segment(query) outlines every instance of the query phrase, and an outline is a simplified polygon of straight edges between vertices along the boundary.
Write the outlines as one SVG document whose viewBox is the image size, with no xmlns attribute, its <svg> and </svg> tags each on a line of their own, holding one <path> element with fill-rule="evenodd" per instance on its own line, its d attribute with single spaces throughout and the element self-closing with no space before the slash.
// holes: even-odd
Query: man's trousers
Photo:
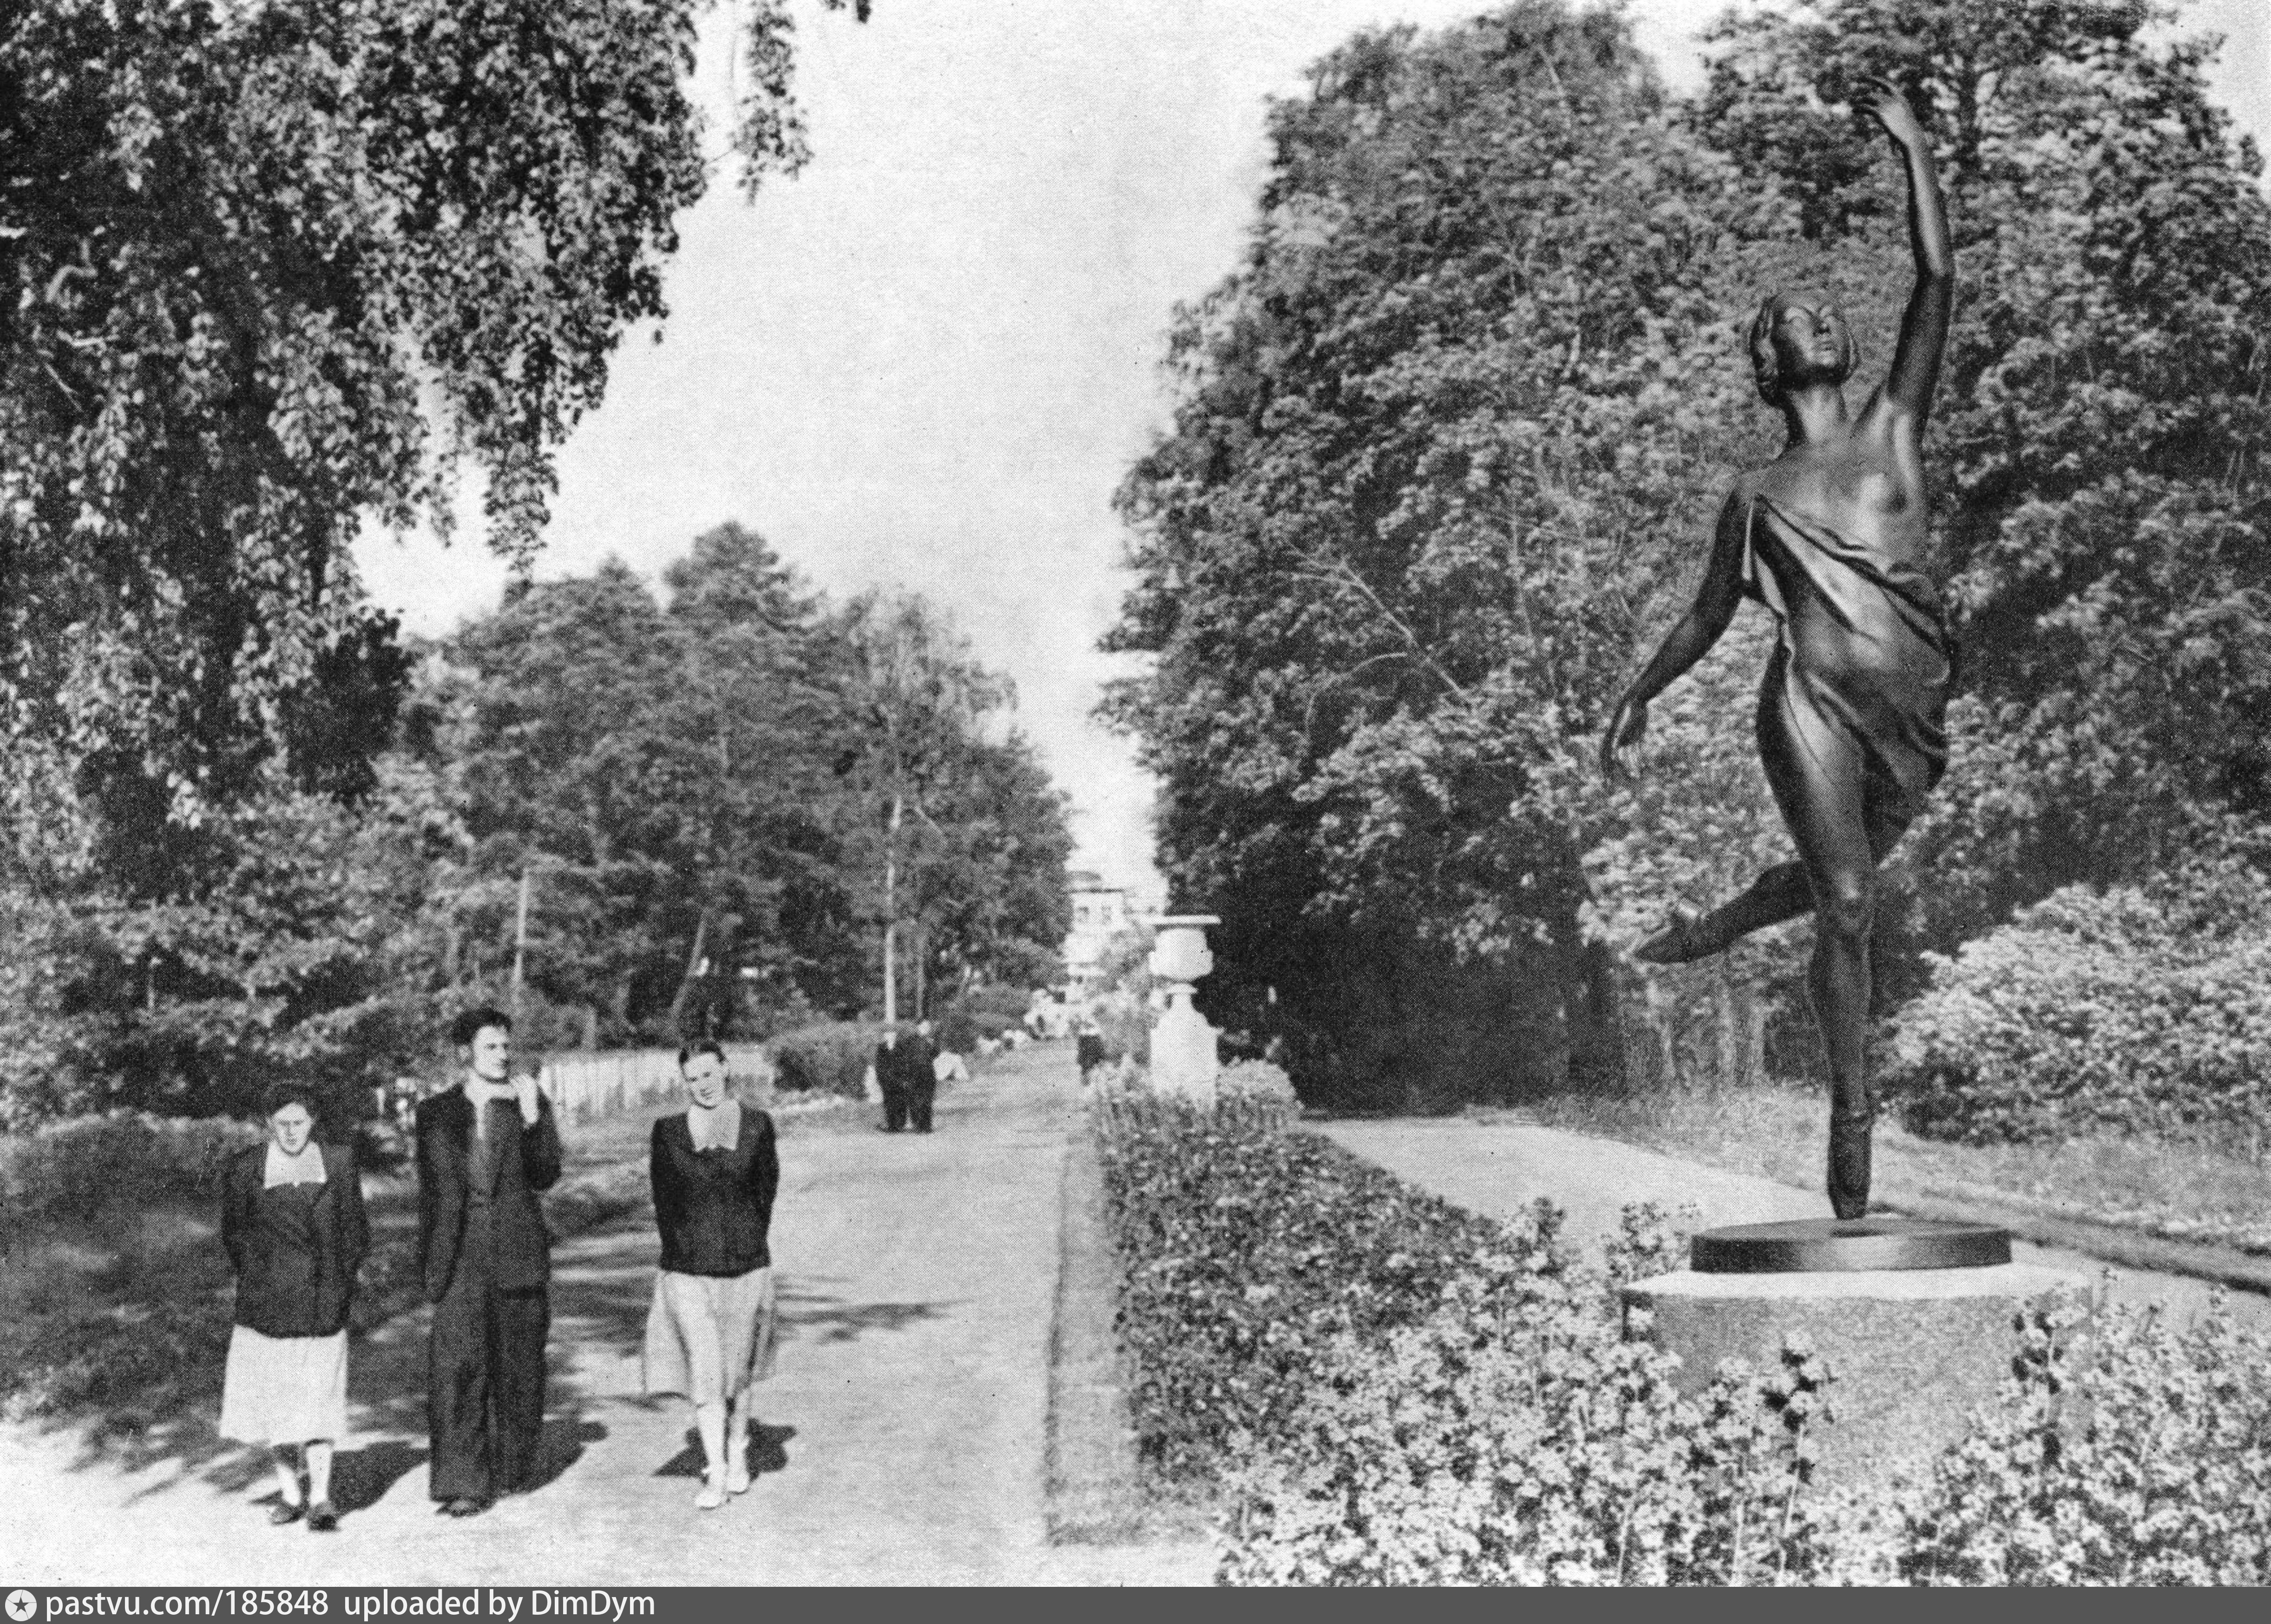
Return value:
<svg viewBox="0 0 2271 1624">
<path fill-rule="evenodd" d="M 468 1214 L 467 1232 L 450 1285 L 434 1307 L 429 1337 L 428 1417 L 431 1445 L 430 1494 L 436 1501 L 465 1497 L 487 1501 L 525 1486 L 535 1470 L 544 1414 L 549 1295 L 544 1286 L 505 1291 L 494 1286 L 484 1216 Z"/>
</svg>

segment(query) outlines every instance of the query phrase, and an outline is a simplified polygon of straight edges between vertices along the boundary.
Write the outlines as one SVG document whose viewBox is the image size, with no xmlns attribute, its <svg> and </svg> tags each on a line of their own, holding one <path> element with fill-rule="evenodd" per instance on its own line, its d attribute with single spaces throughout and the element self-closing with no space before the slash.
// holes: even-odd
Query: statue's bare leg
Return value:
<svg viewBox="0 0 2271 1624">
<path fill-rule="evenodd" d="M 1794 860 L 1768 868 L 1742 894 L 1699 917 L 1679 917 L 1633 950 L 1633 957 L 1644 962 L 1664 964 L 1689 963 L 1723 951 L 1745 935 L 1806 915 L 1814 908 L 1813 892 L 1803 863 Z"/>
<path fill-rule="evenodd" d="M 1802 861 L 1793 860 L 1768 868 L 1743 893 L 1700 916 L 1680 916 L 1633 950 L 1633 957 L 1648 963 L 1673 964 L 1693 962 L 1724 951 L 1746 935 L 1805 916 L 1816 905 L 1812 883 Z M 1914 810 L 1888 798 L 1873 797 L 1867 809 L 1867 831 L 1873 863 L 1880 864 L 1913 821 Z"/>
<path fill-rule="evenodd" d="M 1831 1109 L 1828 1184 L 1833 1210 L 1840 1219 L 1862 1217 L 1867 1211 L 1875 1102 L 1865 1061 L 1871 988 L 1870 950 L 1877 889 L 1865 762 L 1858 743 L 1804 707 L 1788 707 L 1760 734 L 1767 778 L 1792 837 L 1814 900 L 1816 937 L 1807 980 L 1829 1071 Z"/>
</svg>

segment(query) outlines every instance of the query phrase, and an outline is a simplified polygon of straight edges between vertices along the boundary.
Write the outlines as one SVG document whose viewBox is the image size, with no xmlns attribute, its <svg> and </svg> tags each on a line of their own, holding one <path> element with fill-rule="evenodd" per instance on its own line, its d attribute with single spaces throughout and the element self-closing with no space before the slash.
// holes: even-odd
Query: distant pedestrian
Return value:
<svg viewBox="0 0 2271 1624">
<path fill-rule="evenodd" d="M 873 1070 L 882 1098 L 885 1131 L 897 1133 L 906 1125 L 908 1112 L 906 1056 L 897 1025 L 888 1025 L 874 1055 Z"/>
<path fill-rule="evenodd" d="M 942 1049 L 934 1063 L 933 1069 L 937 1087 L 942 1090 L 949 1084 L 966 1083 L 971 1075 L 968 1062 L 964 1056 L 954 1051 Z M 988 1052 L 984 1039 L 980 1039 L 978 1047 L 981 1055 Z"/>
<path fill-rule="evenodd" d="M 531 1076 L 510 1076 L 510 1019 L 501 1010 L 483 1007 L 459 1016 L 451 1032 L 465 1072 L 459 1084 L 421 1102 L 416 1114 L 421 1278 L 433 1309 L 428 1344 L 429 1493 L 447 1516 L 478 1515 L 498 1497 L 528 1486 L 534 1473 L 543 1419 L 548 1325 L 549 1238 L 537 1199 L 560 1175 L 562 1154 L 554 1112 Z"/>
<path fill-rule="evenodd" d="M 940 1053 L 932 1037 L 933 1024 L 927 1018 L 917 1021 L 913 1033 L 903 1044 L 907 1108 L 911 1122 L 916 1132 L 927 1134 L 933 1131 L 933 1109 L 938 1082 L 935 1068 Z"/>
<path fill-rule="evenodd" d="M 692 1399 L 704 1462 L 704 1481 L 695 1505 L 711 1510 L 749 1487 L 748 1390 L 771 1372 L 776 1301 L 769 1244 L 770 1221 L 780 1177 L 775 1129 L 770 1115 L 732 1097 L 723 1051 L 715 1042 L 703 1041 L 681 1050 L 679 1063 L 689 1101 L 688 1111 L 657 1120 L 651 1133 L 651 1183 L 661 1247 L 660 1264 L 645 1331 L 643 1380 L 646 1394 L 681 1394 Z"/>
<path fill-rule="evenodd" d="M 315 1093 L 304 1085 L 286 1084 L 272 1089 L 265 1102 L 269 1138 L 233 1156 L 224 1175 L 220 1235 L 236 1278 L 235 1322 L 226 1358 L 220 1428 L 221 1436 L 269 1448 L 280 1495 L 268 1519 L 279 1526 L 305 1516 L 312 1531 L 331 1531 L 338 1526 L 330 1483 L 335 1443 L 346 1434 L 347 1323 L 360 1265 L 369 1248 L 369 1233 L 355 1159 L 350 1146 L 316 1142 Z"/>
<path fill-rule="evenodd" d="M 1103 1063 L 1105 1059 L 1105 1045 L 1100 1025 L 1092 1017 L 1083 1017 L 1078 1028 L 1076 1041 L 1076 1067 L 1083 1082 L 1092 1069 Z"/>
</svg>

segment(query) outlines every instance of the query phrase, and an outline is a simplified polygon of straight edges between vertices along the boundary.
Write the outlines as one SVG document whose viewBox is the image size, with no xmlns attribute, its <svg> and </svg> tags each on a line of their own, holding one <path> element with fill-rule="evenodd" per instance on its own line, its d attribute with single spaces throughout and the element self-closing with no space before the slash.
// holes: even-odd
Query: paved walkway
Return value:
<svg viewBox="0 0 2271 1624">
<path fill-rule="evenodd" d="M 1204 1583 L 1203 1553 L 1052 1549 L 1045 1544 L 1043 1473 L 1052 1304 L 1060 1263 L 1061 1182 L 1068 1130 L 1078 1121 L 1069 1049 L 1054 1044 L 1001 1059 L 941 1100 L 934 1136 L 800 1129 L 783 1139 L 784 1179 L 772 1235 L 786 1332 L 773 1380 L 758 1387 L 757 1483 L 720 1512 L 696 1512 L 699 1454 L 684 1401 L 640 1395 L 639 1348 L 658 1247 L 644 1211 L 557 1248 L 546 1483 L 471 1520 L 437 1517 L 426 1492 L 423 1312 L 395 1320 L 355 1348 L 352 1382 L 355 1435 L 341 1456 L 335 1494 L 346 1515 L 334 1536 L 265 1525 L 266 1469 L 238 1450 L 191 1468 L 173 1458 L 133 1473 L 85 1456 L 77 1434 L 0 1431 L 0 1528 L 6 1529 L 4 1583 L 454 1584 Z"/>
<path fill-rule="evenodd" d="M 1515 1217 L 1541 1196 L 1556 1201 L 1567 1213 L 1564 1235 L 1597 1258 L 1600 1239 L 1615 1232 L 1623 1206 L 1654 1200 L 1672 1213 L 1689 1202 L 1701 1208 L 1701 1227 L 1830 1217 L 1827 1196 L 1756 1176 L 1724 1171 L 1616 1142 L 1538 1126 L 1475 1122 L 1460 1117 L 1351 1121 L 1320 1124 L 1317 1130 L 1420 1188 L 1481 1214 Z M 2195 1313 L 2208 1301 L 2211 1288 L 2198 1279 L 2132 1269 L 2113 1269 L 2111 1294 L 2118 1301 L 2165 1300 L 2179 1312 Z M 2013 1261 L 2062 1269 L 2093 1279 L 2109 1266 L 2083 1254 L 2014 1241 Z M 2237 1315 L 2271 1330 L 2271 1297 L 2237 1292 L 2230 1299 Z"/>
</svg>

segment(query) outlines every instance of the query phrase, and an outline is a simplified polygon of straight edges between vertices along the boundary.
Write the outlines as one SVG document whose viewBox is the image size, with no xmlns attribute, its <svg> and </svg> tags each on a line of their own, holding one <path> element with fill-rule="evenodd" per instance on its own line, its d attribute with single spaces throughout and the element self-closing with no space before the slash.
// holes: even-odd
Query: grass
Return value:
<svg viewBox="0 0 2271 1624">
<path fill-rule="evenodd" d="M 2245 1150 L 2097 1135 L 2044 1144 L 1970 1145 L 1924 1139 L 1885 1120 L 1876 1132 L 1873 1195 L 1895 1208 L 1909 1199 L 1996 1204 L 2181 1240 L 2216 1244 L 2271 1255 L 2271 1165 Z M 1593 1135 L 1809 1189 L 1820 1188 L 1828 1126 L 1827 1099 L 1815 1091 L 1777 1086 L 1739 1091 L 1677 1091 L 1635 1099 L 1553 1099 L 1525 1113 L 1546 1125 Z"/>
</svg>

